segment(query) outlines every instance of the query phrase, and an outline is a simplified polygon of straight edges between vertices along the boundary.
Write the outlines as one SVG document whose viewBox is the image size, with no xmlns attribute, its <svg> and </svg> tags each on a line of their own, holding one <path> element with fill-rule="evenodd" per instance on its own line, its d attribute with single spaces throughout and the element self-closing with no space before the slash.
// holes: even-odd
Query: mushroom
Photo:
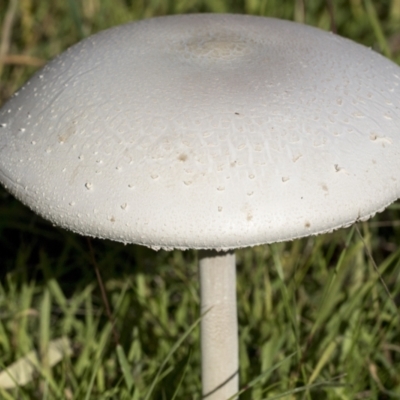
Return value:
<svg viewBox="0 0 400 400">
<path fill-rule="evenodd" d="M 56 224 L 81 234 L 147 246 L 156 249 L 200 249 L 202 371 L 203 396 L 209 400 L 233 397 L 238 389 L 238 351 L 235 282 L 235 248 L 288 240 L 330 231 L 370 217 L 400 197 L 399 173 L 400 169 L 400 68 L 374 51 L 330 33 L 296 23 L 254 16 L 203 14 L 155 18 L 110 29 L 85 39 L 50 62 L 21 88 L 0 110 L 0 180 L 7 189 L 37 213 Z"/>
</svg>

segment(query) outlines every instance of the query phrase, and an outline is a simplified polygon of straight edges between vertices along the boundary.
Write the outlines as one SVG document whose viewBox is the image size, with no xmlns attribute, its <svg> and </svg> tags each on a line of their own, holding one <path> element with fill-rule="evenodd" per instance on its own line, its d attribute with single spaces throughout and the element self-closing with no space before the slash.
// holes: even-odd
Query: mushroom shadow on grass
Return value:
<svg viewBox="0 0 400 400">
<path fill-rule="evenodd" d="M 291 22 L 253 16 L 204 14 L 154 18 L 104 31 L 75 45 L 49 63 L 22 87 L 0 111 L 0 180 L 7 189 L 32 209 L 55 224 L 85 235 L 144 245 L 156 249 L 200 249 L 201 310 L 207 312 L 201 322 L 202 374 L 202 395 L 209 400 L 229 398 L 238 391 L 238 363 L 234 249 L 287 240 L 330 231 L 368 218 L 400 197 L 399 173 L 400 169 L 400 68 L 374 51 L 327 32 Z"/>
</svg>

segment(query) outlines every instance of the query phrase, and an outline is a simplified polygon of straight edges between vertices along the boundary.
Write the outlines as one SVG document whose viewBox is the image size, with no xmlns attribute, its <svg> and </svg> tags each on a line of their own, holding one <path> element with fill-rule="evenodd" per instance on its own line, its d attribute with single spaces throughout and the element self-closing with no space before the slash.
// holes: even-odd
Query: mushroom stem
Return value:
<svg viewBox="0 0 400 400">
<path fill-rule="evenodd" d="M 203 398 L 207 400 L 226 400 L 238 392 L 238 334 L 236 288 L 236 276 L 235 255 L 233 251 L 225 252 L 218 252 L 214 250 L 201 250 L 199 254 L 199 262 L 201 305 L 201 313 L 204 314 L 201 321 L 201 345 L 202 367 L 202 390 Z"/>
</svg>

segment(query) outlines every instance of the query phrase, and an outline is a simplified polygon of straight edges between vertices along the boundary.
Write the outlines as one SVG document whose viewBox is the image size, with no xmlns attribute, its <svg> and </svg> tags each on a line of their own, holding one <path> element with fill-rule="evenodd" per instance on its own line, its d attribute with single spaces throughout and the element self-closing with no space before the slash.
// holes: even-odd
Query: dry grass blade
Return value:
<svg viewBox="0 0 400 400">
<path fill-rule="evenodd" d="M 42 67 L 46 62 L 47 61 L 39 58 L 21 54 L 5 54 L 7 55 L 0 56 L 0 64 L 21 65 L 23 66 Z"/>
<path fill-rule="evenodd" d="M 32 381 L 35 375 L 40 375 L 42 367 L 36 350 L 31 351 L 8 367 L 0 373 L 0 388 L 7 389 L 11 389 L 19 386 L 23 386 Z M 72 356 L 72 349 L 70 339 L 63 337 L 58 339 L 52 340 L 49 344 L 46 355 L 49 367 L 53 367 L 64 358 Z"/>
</svg>

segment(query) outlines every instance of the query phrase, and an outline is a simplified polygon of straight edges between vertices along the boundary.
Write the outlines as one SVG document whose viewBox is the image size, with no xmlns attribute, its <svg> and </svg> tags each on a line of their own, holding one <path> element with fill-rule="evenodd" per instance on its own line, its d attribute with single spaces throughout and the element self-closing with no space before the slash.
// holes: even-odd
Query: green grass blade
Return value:
<svg viewBox="0 0 400 400">
<path fill-rule="evenodd" d="M 183 342 L 197 326 L 200 323 L 201 319 L 205 314 L 205 313 L 195 321 L 179 339 L 173 346 L 165 358 L 158 370 L 157 373 L 152 382 L 149 389 L 144 398 L 144 400 L 149 400 L 162 372 L 169 360 L 175 352 Z"/>
<path fill-rule="evenodd" d="M 182 385 L 184 379 L 188 371 L 190 365 L 191 357 L 191 352 L 189 352 L 185 365 L 184 369 L 178 384 L 171 399 L 171 400 L 175 400 L 177 397 L 180 389 Z"/>
<path fill-rule="evenodd" d="M 118 360 L 122 371 L 125 382 L 128 388 L 128 389 L 130 393 L 134 384 L 133 379 L 131 373 L 129 364 L 122 347 L 119 343 L 116 348 Z"/>
</svg>

